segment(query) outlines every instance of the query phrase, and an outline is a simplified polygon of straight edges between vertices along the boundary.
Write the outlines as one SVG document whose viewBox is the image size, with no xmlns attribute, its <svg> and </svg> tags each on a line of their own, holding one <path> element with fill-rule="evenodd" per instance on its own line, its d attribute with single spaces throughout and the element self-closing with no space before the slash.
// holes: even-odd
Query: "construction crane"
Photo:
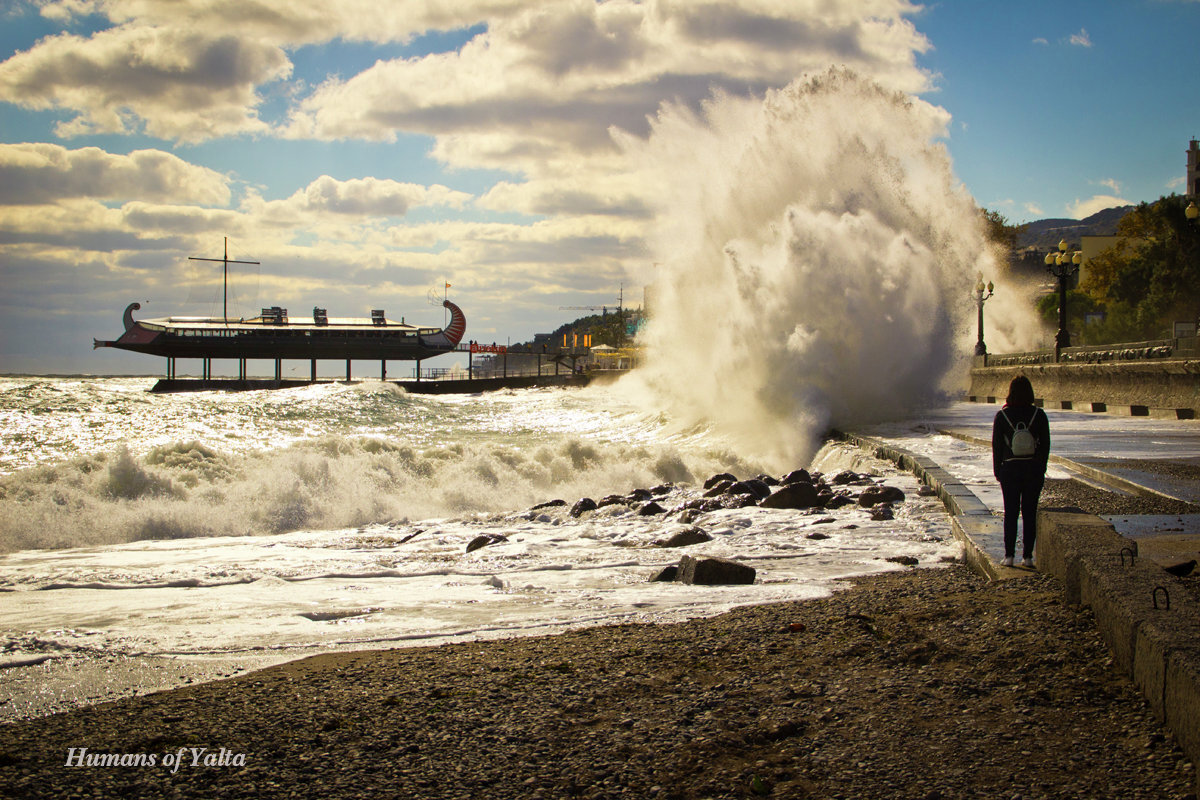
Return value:
<svg viewBox="0 0 1200 800">
<path fill-rule="evenodd" d="M 584 310 L 593 311 L 600 310 L 605 317 L 607 314 L 607 306 L 560 306 L 558 310 Z M 618 303 L 616 310 L 619 314 L 623 309 L 623 283 L 620 288 Z"/>
</svg>

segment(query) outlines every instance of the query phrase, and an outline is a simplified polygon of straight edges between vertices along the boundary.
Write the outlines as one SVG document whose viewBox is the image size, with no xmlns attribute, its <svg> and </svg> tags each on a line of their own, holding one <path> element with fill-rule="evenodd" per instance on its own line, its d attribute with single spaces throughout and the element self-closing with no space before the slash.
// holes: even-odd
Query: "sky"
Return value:
<svg viewBox="0 0 1200 800">
<path fill-rule="evenodd" d="M 233 274 L 234 311 L 281 304 L 296 316 L 319 304 L 333 316 L 366 316 L 372 307 L 420 324 L 442 324 L 445 313 L 428 299 L 445 288 L 467 313 L 469 338 L 485 342 L 525 341 L 581 314 L 560 307 L 637 305 L 654 275 L 655 210 L 647 200 L 648 171 L 631 156 L 666 107 L 698 110 L 716 95 L 758 97 L 836 65 L 945 109 L 947 122 L 940 138 L 957 176 L 979 205 L 1017 221 L 1074 216 L 1182 191 L 1187 141 L 1200 135 L 1200 106 L 1194 100 L 1199 65 L 1200 0 L 956 0 L 918 5 L 904 0 L 455 0 L 1 0 L 0 10 L 0 373 L 157 373 L 162 359 L 91 346 L 91 338 L 117 338 L 124 307 L 136 299 L 144 317 L 220 312 L 220 268 L 187 257 L 221 257 L 227 236 L 230 259 L 262 262 Z"/>
</svg>

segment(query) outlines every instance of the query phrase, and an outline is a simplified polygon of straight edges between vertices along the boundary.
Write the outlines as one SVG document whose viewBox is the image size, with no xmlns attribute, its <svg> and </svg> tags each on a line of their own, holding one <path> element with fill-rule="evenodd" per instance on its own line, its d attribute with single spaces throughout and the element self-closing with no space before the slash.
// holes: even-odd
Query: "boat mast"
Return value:
<svg viewBox="0 0 1200 800">
<path fill-rule="evenodd" d="M 223 263 L 223 322 L 228 325 L 227 299 L 228 287 L 228 264 L 232 263 L 239 264 L 261 264 L 257 261 L 241 261 L 228 259 L 228 236 L 224 237 L 224 256 L 222 259 L 193 257 L 189 257 L 189 260 L 197 260 Z"/>
</svg>

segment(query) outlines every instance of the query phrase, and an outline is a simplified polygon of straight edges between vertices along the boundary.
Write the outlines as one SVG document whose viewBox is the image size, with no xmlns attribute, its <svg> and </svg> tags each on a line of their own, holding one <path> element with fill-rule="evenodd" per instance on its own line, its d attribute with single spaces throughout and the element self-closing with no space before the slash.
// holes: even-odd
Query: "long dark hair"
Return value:
<svg viewBox="0 0 1200 800">
<path fill-rule="evenodd" d="M 1011 381 L 1006 401 L 1006 405 L 1011 406 L 1030 406 L 1034 405 L 1035 400 L 1033 388 L 1031 383 L 1027 377 L 1023 375 L 1017 375 Z"/>
</svg>

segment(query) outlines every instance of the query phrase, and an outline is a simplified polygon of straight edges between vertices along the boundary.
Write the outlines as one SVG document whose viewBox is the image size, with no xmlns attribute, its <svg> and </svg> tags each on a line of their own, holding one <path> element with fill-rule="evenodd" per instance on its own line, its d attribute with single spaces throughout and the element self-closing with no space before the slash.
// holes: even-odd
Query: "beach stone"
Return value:
<svg viewBox="0 0 1200 800">
<path fill-rule="evenodd" d="M 704 512 L 696 508 L 687 508 L 680 513 L 678 519 L 681 524 L 690 524 L 703 514 Z"/>
<path fill-rule="evenodd" d="M 714 499 L 717 504 L 717 508 L 732 509 L 736 509 L 756 505 L 758 499 L 752 494 L 747 494 L 739 495 L 727 494 Z"/>
<path fill-rule="evenodd" d="M 854 500 L 847 496 L 842 494 L 835 493 L 824 502 L 824 507 L 828 509 L 833 510 L 844 506 L 853 504 Z"/>
<path fill-rule="evenodd" d="M 871 507 L 881 503 L 903 502 L 905 498 L 904 492 L 895 486 L 881 485 L 864 490 L 859 496 L 857 503 L 863 507 Z"/>
<path fill-rule="evenodd" d="M 654 546 L 665 547 L 682 547 L 705 542 L 710 541 L 714 538 L 701 528 L 695 527 L 680 531 L 678 531 L 667 539 L 654 542 Z"/>
<path fill-rule="evenodd" d="M 729 481 L 725 480 L 714 484 L 705 492 L 704 497 L 716 497 L 725 494 L 737 481 Z"/>
<path fill-rule="evenodd" d="M 663 514 L 667 512 L 662 506 L 655 502 L 651 501 L 646 503 L 639 508 L 636 513 L 640 516 L 649 516 Z"/>
<path fill-rule="evenodd" d="M 889 562 L 896 563 L 906 566 L 916 566 L 919 564 L 919 560 L 915 557 L 911 556 L 899 555 L 901 556 L 894 556 L 884 559 Z"/>
<path fill-rule="evenodd" d="M 772 476 L 764 474 L 757 475 L 755 479 L 769 486 L 777 486 L 781 482 Z"/>
<path fill-rule="evenodd" d="M 559 499 L 556 499 L 540 503 L 531 507 L 531 510 L 537 510 L 546 508 L 566 506 L 567 505 L 566 501 Z"/>
<path fill-rule="evenodd" d="M 475 537 L 467 544 L 465 552 L 468 553 L 481 548 L 495 544 L 508 541 L 507 537 L 501 534 L 491 533 L 479 535 Z"/>
<path fill-rule="evenodd" d="M 676 487 L 670 483 L 662 484 L 650 488 L 649 491 L 652 495 L 664 495 L 669 493 Z"/>
<path fill-rule="evenodd" d="M 894 519 L 894 511 L 891 503 L 880 503 L 872 507 L 870 516 L 873 521 L 886 521 Z"/>
<path fill-rule="evenodd" d="M 849 485 L 855 483 L 861 479 L 861 476 L 850 470 L 843 470 L 838 473 L 828 480 L 830 484 L 837 485 Z"/>
<path fill-rule="evenodd" d="M 672 582 L 676 580 L 678 575 L 678 565 L 668 565 L 650 578 L 648 582 Z"/>
<path fill-rule="evenodd" d="M 806 538 L 810 540 L 823 540 L 831 538 L 829 535 L 819 532 L 811 532 L 806 535 Z"/>
<path fill-rule="evenodd" d="M 649 500 L 653 495 L 652 491 L 642 488 L 638 488 L 633 490 L 626 496 L 629 502 L 637 502 Z"/>
<path fill-rule="evenodd" d="M 571 516 L 576 518 L 589 511 L 595 510 L 598 506 L 593 499 L 585 497 L 577 501 L 572 507 L 569 513 Z"/>
<path fill-rule="evenodd" d="M 684 583 L 694 585 L 740 585 L 751 584 L 755 581 L 756 572 L 754 568 L 731 560 L 712 557 L 695 557 L 686 554 L 680 561 L 677 580 Z"/>
<path fill-rule="evenodd" d="M 813 483 L 812 475 L 805 469 L 797 469 L 785 474 L 779 482 L 783 485 L 787 485 L 797 483 Z"/>
<path fill-rule="evenodd" d="M 801 509 L 814 507 L 820 504 L 817 491 L 810 483 L 793 483 L 784 485 L 765 498 L 761 499 L 758 505 L 765 508 L 788 509 Z"/>
<path fill-rule="evenodd" d="M 609 495 L 604 497 L 596 503 L 596 508 L 601 508 L 612 505 L 619 504 L 625 504 L 627 501 L 625 496 L 621 495 Z"/>
<path fill-rule="evenodd" d="M 738 479 L 733 475 L 729 473 L 719 473 L 712 476 L 705 481 L 704 486 L 705 489 L 709 489 L 719 483 L 727 481 L 731 483 L 737 482 Z"/>
<path fill-rule="evenodd" d="M 756 480 L 753 479 L 745 481 L 739 481 L 728 487 L 726 494 L 743 495 L 752 495 L 759 499 L 765 498 L 771 494 L 770 488 L 765 484 Z"/>
</svg>

